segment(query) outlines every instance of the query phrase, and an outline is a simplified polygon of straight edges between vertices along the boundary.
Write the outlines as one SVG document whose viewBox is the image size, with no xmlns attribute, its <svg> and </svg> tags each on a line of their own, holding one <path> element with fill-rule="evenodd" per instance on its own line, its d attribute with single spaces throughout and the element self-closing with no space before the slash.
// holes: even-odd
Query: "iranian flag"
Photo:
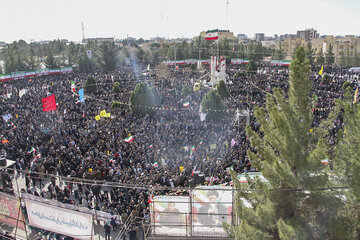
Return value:
<svg viewBox="0 0 360 240">
<path fill-rule="evenodd" d="M 194 172 L 196 171 L 196 167 L 197 167 L 196 165 L 192 171 L 192 176 L 194 176 Z"/>
<path fill-rule="evenodd" d="M 41 154 L 40 153 L 36 155 L 35 158 L 36 159 L 41 157 Z"/>
<path fill-rule="evenodd" d="M 218 29 L 213 29 L 215 30 L 208 30 L 206 33 L 205 40 L 217 40 L 218 38 Z"/>
<path fill-rule="evenodd" d="M 32 146 L 30 151 L 28 151 L 28 154 L 32 153 L 36 151 L 34 147 L 33 148 Z"/>
<path fill-rule="evenodd" d="M 188 102 L 184 102 L 186 103 L 183 103 L 184 108 L 185 107 L 189 107 L 190 103 Z"/>
<path fill-rule="evenodd" d="M 75 91 L 75 81 L 71 81 L 71 89 L 74 93 Z"/>
<path fill-rule="evenodd" d="M 158 165 L 158 163 L 156 161 L 154 164 L 153 162 L 153 167 L 157 167 Z"/>
<path fill-rule="evenodd" d="M 195 153 L 195 147 L 193 145 L 192 148 L 190 150 L 190 154 L 191 156 L 194 151 Z"/>
<path fill-rule="evenodd" d="M 325 159 L 321 161 L 322 165 L 328 165 L 329 164 L 329 160 L 327 159 Z"/>
<path fill-rule="evenodd" d="M 133 136 L 129 136 L 129 137 L 125 139 L 126 140 L 124 141 L 128 143 L 134 140 Z"/>
</svg>

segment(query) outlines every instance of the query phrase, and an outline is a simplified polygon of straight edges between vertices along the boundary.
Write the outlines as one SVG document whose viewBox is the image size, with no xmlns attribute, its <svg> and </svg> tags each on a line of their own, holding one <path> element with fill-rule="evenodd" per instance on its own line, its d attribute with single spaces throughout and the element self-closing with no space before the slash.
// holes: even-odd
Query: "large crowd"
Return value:
<svg viewBox="0 0 360 240">
<path fill-rule="evenodd" d="M 102 211 L 121 216 L 120 222 L 124 222 L 132 211 L 135 218 L 149 218 L 148 202 L 151 195 L 162 194 L 186 194 L 186 191 L 171 191 L 175 187 L 193 187 L 197 184 L 231 184 L 230 166 L 238 173 L 255 170 L 246 155 L 246 151 L 250 146 L 245 132 L 246 118 L 237 119 L 236 109 L 250 109 L 250 124 L 255 130 L 259 126 L 252 112 L 255 106 L 265 106 L 265 93 L 272 93 L 273 87 L 278 87 L 286 93 L 288 89 L 289 68 L 261 65 L 257 73 L 238 76 L 237 72 L 242 70 L 243 66 L 231 66 L 227 69 L 229 98 L 223 100 L 226 107 L 223 118 L 217 121 L 209 120 L 201 121 L 199 111 L 201 99 L 209 89 L 203 88 L 199 91 L 193 91 L 186 97 L 181 95 L 182 86 L 187 85 L 192 89 L 192 84 L 204 74 L 183 69 L 176 71 L 172 70 L 164 77 L 154 70 L 146 71 L 144 66 L 137 66 L 144 71 L 136 71 L 130 66 L 121 66 L 116 71 L 109 73 L 96 72 L 90 73 L 96 79 L 97 89 L 96 94 L 86 94 L 85 103 L 79 103 L 78 90 L 83 87 L 89 73 L 75 73 L 59 75 L 51 75 L 0 83 L 0 111 L 2 115 L 11 114 L 11 120 L 1 120 L 1 138 L 8 141 L 0 145 L 1 155 L 16 162 L 14 166 L 15 170 L 2 170 L 2 186 L 1 191 L 14 194 L 10 175 L 14 173 L 24 174 L 26 186 L 22 191 L 39 196 Z M 317 103 L 314 109 L 314 125 L 319 124 L 320 119 L 326 118 L 336 98 L 343 98 L 342 86 L 345 81 L 358 82 L 358 74 L 350 73 L 345 69 L 328 68 L 327 71 L 331 76 L 330 82 L 325 82 L 318 74 L 318 69 L 313 69 L 310 77 L 314 82 L 313 92 L 317 97 Z M 161 107 L 152 115 L 138 117 L 132 114 L 128 104 L 130 95 L 136 84 L 144 81 L 153 86 L 157 86 L 162 100 Z M 50 112 L 42 112 L 42 98 L 55 94 L 58 110 Z M 79 181 L 73 183 L 69 178 L 93 181 L 119 183 L 118 187 L 101 186 L 101 184 L 83 184 Z M 329 137 L 329 143 L 333 142 L 338 130 L 342 127 L 341 115 L 334 123 L 334 128 Z M 121 92 L 117 94 L 112 93 L 113 79 L 119 79 Z M 111 113 L 111 118 L 102 118 L 98 122 L 95 118 L 101 110 Z M 203 183 L 195 182 L 194 170 L 204 175 Z M 56 182 L 56 177 L 66 177 L 66 185 L 59 187 Z M 124 103 L 120 108 L 111 109 L 111 104 L 114 100 Z M 76 82 L 76 91 L 72 92 L 71 85 L 72 80 Z M 44 179 L 50 179 L 51 183 L 44 187 Z M 130 143 L 123 140 L 130 136 L 134 138 Z M 187 107 L 183 106 L 184 101 L 191 104 Z M 34 190 L 33 186 L 38 186 L 39 191 Z M 112 221 L 113 228 L 117 222 Z"/>
</svg>

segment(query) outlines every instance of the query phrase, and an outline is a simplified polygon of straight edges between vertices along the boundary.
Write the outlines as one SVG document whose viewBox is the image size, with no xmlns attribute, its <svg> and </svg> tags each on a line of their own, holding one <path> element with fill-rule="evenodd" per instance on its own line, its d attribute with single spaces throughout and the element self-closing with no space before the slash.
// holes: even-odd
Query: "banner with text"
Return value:
<svg viewBox="0 0 360 240">
<path fill-rule="evenodd" d="M 77 239 L 85 239 L 83 240 L 91 239 L 93 226 L 92 228 L 92 215 L 69 210 L 37 202 L 27 199 L 25 200 L 29 222 L 29 225 L 53 232 L 76 238 Z"/>
</svg>

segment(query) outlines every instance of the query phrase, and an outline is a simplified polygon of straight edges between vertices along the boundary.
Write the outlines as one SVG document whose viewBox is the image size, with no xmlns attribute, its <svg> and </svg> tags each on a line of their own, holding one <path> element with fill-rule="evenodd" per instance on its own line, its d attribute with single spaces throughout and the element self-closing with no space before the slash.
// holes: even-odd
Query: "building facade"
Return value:
<svg viewBox="0 0 360 240">
<path fill-rule="evenodd" d="M 256 41 L 264 41 L 265 39 L 265 34 L 263 33 L 256 33 L 254 39 Z"/>
<path fill-rule="evenodd" d="M 333 51 L 335 58 L 335 64 L 339 64 L 341 60 L 341 58 L 345 57 L 351 61 L 360 55 L 360 38 L 353 35 L 347 35 L 344 37 L 335 37 L 331 35 L 329 35 L 317 39 L 313 39 L 312 42 L 312 48 L 314 49 L 315 53 L 316 54 L 317 54 L 322 51 L 325 55 L 329 50 L 330 44 L 333 48 L 332 52 Z"/>
<path fill-rule="evenodd" d="M 113 42 L 116 40 L 113 38 L 86 38 L 82 40 L 82 43 L 87 43 L 91 41 L 97 41 L 98 43 L 107 42 Z"/>
<path fill-rule="evenodd" d="M 218 30 L 218 37 L 220 41 L 226 39 L 230 41 L 237 42 L 238 42 L 238 38 L 235 36 L 234 36 L 233 32 L 230 32 L 230 30 Z M 206 35 L 206 31 L 202 31 L 200 34 L 200 36 L 204 38 Z"/>
<path fill-rule="evenodd" d="M 286 58 L 287 59 L 291 59 L 291 58 L 293 55 L 298 46 L 303 46 L 305 47 L 307 43 L 304 38 L 291 37 L 287 37 L 289 38 L 286 38 L 282 41 L 279 42 L 278 48 L 282 47 L 281 48 L 285 54 Z"/>
<path fill-rule="evenodd" d="M 318 34 L 316 29 L 315 31 L 312 27 L 311 29 L 308 29 L 297 31 L 297 33 L 296 37 L 299 38 L 304 38 L 306 42 L 307 41 L 312 41 L 312 39 L 316 39 L 319 38 L 319 32 Z"/>
</svg>

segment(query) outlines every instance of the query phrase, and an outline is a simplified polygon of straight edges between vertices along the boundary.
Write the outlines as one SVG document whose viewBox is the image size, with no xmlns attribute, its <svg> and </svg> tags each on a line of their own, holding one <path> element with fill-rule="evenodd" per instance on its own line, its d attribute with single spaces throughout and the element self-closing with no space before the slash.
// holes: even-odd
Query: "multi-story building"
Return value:
<svg viewBox="0 0 360 240">
<path fill-rule="evenodd" d="M 255 35 L 254 40 L 257 41 L 264 41 L 265 39 L 265 34 L 263 33 L 255 33 Z"/>
<path fill-rule="evenodd" d="M 91 41 L 97 41 L 98 43 L 105 42 L 113 42 L 116 40 L 113 38 L 86 38 L 82 40 L 82 43 L 87 43 Z"/>
<path fill-rule="evenodd" d="M 233 32 L 230 32 L 230 30 L 218 30 L 218 36 L 219 40 L 223 40 L 226 39 L 230 41 L 237 42 L 238 42 L 238 38 L 235 36 L 234 36 Z M 200 33 L 200 36 L 204 38 L 206 35 L 206 31 L 204 31 Z"/>
<path fill-rule="evenodd" d="M 306 42 L 307 41 L 312 41 L 310 40 L 315 39 L 319 38 L 319 32 L 318 34 L 316 29 L 315 31 L 312 27 L 311 29 L 308 29 L 297 31 L 297 38 L 304 38 Z"/>
<path fill-rule="evenodd" d="M 293 55 L 295 51 L 298 46 L 306 46 L 306 42 L 304 38 L 291 37 L 287 37 L 289 38 L 286 38 L 282 41 L 280 41 L 278 46 L 281 47 L 287 58 L 288 59 Z"/>
<path fill-rule="evenodd" d="M 347 35 L 344 37 L 338 37 L 340 36 L 335 37 L 331 35 L 327 35 L 329 36 L 324 36 L 320 38 L 312 40 L 312 47 L 317 55 L 321 50 L 324 54 L 328 52 L 329 50 L 330 45 L 332 46 L 334 55 L 335 57 L 335 63 L 337 64 L 339 63 L 342 56 L 348 57 L 351 59 L 360 54 L 360 38 L 353 35 Z"/>
</svg>

